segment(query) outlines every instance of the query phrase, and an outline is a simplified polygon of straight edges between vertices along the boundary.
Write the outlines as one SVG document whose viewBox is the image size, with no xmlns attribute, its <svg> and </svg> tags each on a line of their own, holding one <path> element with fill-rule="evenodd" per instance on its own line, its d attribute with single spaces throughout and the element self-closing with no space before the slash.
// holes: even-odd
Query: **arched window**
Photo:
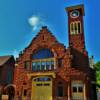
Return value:
<svg viewBox="0 0 100 100">
<path fill-rule="evenodd" d="M 81 22 L 79 21 L 74 21 L 76 22 L 72 22 L 70 25 L 70 33 L 73 34 L 77 34 L 81 33 L 82 29 L 81 28 Z"/>
<path fill-rule="evenodd" d="M 54 65 L 56 65 L 54 63 L 55 59 L 54 61 L 54 56 L 52 52 L 48 49 L 47 49 L 43 48 L 45 49 L 40 49 L 36 52 L 33 54 L 32 59 L 33 57 L 32 67 L 32 71 L 41 71 L 50 70 L 54 69 Z"/>
<path fill-rule="evenodd" d="M 48 49 L 40 49 L 34 54 L 33 55 L 33 59 L 41 59 L 52 58 L 54 56 L 52 52 Z"/>
</svg>

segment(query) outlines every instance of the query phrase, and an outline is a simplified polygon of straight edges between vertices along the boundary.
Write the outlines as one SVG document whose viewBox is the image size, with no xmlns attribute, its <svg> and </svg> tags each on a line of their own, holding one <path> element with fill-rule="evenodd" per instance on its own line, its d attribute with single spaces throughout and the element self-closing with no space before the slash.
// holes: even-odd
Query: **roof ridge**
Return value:
<svg viewBox="0 0 100 100">
<path fill-rule="evenodd" d="M 3 55 L 5 56 L 0 56 L 0 66 L 4 65 L 12 56 L 13 58 L 13 55 Z"/>
<path fill-rule="evenodd" d="M 9 57 L 14 55 L 1 55 L 0 57 Z"/>
</svg>

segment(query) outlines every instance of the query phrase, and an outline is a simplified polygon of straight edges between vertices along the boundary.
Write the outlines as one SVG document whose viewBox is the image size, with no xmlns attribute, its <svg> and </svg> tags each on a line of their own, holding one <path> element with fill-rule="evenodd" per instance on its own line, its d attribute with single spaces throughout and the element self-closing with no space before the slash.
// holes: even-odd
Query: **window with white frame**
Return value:
<svg viewBox="0 0 100 100">
<path fill-rule="evenodd" d="M 72 100 L 83 100 L 84 98 L 84 85 L 82 81 L 72 81 Z"/>
<path fill-rule="evenodd" d="M 52 70 L 54 69 L 54 60 L 55 62 L 54 58 L 48 58 L 50 59 L 46 59 L 34 60 L 32 62 L 32 71 L 39 71 Z"/>
</svg>

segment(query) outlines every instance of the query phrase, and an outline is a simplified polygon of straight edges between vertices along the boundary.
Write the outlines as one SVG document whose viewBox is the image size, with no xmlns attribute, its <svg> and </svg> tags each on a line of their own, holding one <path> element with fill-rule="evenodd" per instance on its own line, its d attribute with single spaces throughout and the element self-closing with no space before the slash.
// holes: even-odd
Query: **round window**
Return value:
<svg viewBox="0 0 100 100">
<path fill-rule="evenodd" d="M 77 10 L 75 10 L 71 12 L 70 15 L 72 18 L 76 18 L 79 17 L 79 11 Z"/>
</svg>

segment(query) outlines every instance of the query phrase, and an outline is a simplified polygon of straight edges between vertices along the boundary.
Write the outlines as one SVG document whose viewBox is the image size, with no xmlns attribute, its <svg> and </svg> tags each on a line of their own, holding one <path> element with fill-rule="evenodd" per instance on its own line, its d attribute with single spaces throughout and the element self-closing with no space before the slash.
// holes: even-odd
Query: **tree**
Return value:
<svg viewBox="0 0 100 100">
<path fill-rule="evenodd" d="M 95 67 L 96 73 L 97 84 L 100 85 L 100 61 L 96 63 L 94 67 Z"/>
</svg>

